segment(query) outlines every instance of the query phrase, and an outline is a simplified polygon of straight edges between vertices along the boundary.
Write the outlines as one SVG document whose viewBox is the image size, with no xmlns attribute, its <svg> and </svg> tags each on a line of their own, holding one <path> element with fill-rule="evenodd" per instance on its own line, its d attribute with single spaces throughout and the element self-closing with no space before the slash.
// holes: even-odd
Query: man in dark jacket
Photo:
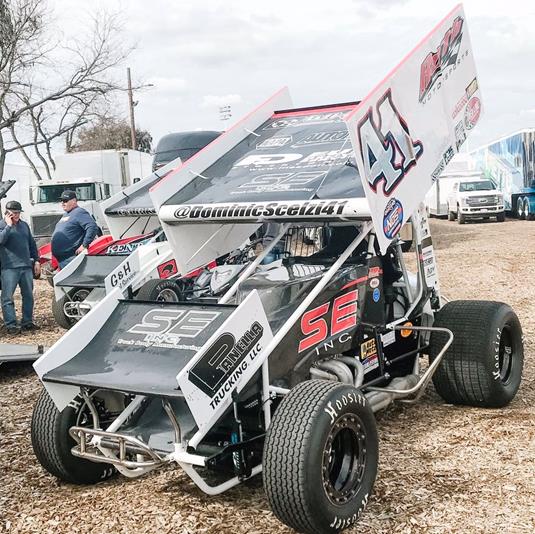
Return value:
<svg viewBox="0 0 535 534">
<path fill-rule="evenodd" d="M 97 235 L 98 231 L 98 227 L 92 216 L 84 209 L 77 204 L 76 192 L 67 190 L 62 193 L 60 201 L 65 212 L 62 218 L 58 222 L 53 233 L 51 245 L 52 253 L 58 261 L 60 268 L 64 268 L 77 255 L 85 251 Z"/>
<path fill-rule="evenodd" d="M 34 305 L 33 292 L 33 276 L 40 276 L 40 266 L 37 248 L 28 224 L 20 219 L 22 207 L 18 201 L 9 201 L 6 206 L 6 211 L 4 217 L 0 222 L 0 253 L 1 275 L 1 304 L 4 321 L 8 333 L 13 334 L 19 333 L 20 329 L 17 324 L 16 315 L 13 298 L 17 286 L 20 287 L 22 298 L 22 316 L 21 329 L 26 330 L 32 330 L 40 328 L 33 323 L 33 309 Z"/>
</svg>

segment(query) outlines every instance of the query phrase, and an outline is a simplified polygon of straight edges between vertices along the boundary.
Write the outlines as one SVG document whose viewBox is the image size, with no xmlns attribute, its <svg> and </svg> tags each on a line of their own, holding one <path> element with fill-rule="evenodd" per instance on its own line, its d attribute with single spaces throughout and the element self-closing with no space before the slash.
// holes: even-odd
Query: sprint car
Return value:
<svg viewBox="0 0 535 534">
<path fill-rule="evenodd" d="M 379 445 L 374 413 L 395 401 L 415 403 L 431 381 L 446 403 L 492 408 L 509 404 L 519 388 L 523 364 L 522 329 L 515 312 L 505 303 L 480 301 L 444 302 L 423 200 L 435 168 L 443 168 L 445 148 L 455 145 L 452 110 L 459 107 L 457 88 L 473 87 L 474 70 L 461 7 L 457 7 L 365 101 L 292 110 L 287 90 L 281 90 L 193 158 L 160 181 L 149 193 L 180 272 L 187 272 L 217 257 L 218 265 L 191 278 L 177 303 L 131 300 L 116 287 L 33 365 L 45 387 L 35 406 L 30 429 L 36 458 L 49 473 L 70 483 L 93 484 L 119 473 L 132 479 L 166 464 L 179 465 L 202 491 L 215 496 L 260 473 L 269 504 L 280 521 L 302 533 L 336 533 L 356 523 L 371 497 L 377 472 Z M 433 76 L 417 88 L 414 65 L 460 42 L 462 61 L 442 85 L 442 96 L 432 94 Z M 411 216 L 415 272 L 409 272 L 401 247 L 400 230 Z M 423 87 L 431 97 L 421 109 L 417 96 Z"/>
</svg>

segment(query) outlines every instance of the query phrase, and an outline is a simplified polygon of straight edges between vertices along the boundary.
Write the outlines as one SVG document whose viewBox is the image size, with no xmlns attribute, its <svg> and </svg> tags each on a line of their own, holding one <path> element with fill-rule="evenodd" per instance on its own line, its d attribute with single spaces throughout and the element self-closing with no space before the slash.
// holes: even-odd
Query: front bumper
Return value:
<svg viewBox="0 0 535 534">
<path fill-rule="evenodd" d="M 504 206 L 502 203 L 501 205 L 491 206 L 481 206 L 477 207 L 469 206 L 460 206 L 459 210 L 461 214 L 467 217 L 472 217 L 476 218 L 478 217 L 495 216 L 500 214 L 504 212 Z"/>
</svg>

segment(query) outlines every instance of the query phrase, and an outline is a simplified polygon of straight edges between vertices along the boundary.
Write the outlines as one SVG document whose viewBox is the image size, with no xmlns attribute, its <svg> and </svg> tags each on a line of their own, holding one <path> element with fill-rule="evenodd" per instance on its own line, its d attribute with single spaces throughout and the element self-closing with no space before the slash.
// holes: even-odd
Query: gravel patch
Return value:
<svg viewBox="0 0 535 534">
<path fill-rule="evenodd" d="M 519 316 L 525 335 L 525 369 L 521 388 L 513 403 L 505 409 L 489 410 L 445 405 L 431 387 L 417 405 L 395 405 L 378 415 L 380 442 L 380 466 L 373 497 L 358 526 L 348 532 L 385 533 L 531 533 L 535 532 L 535 293 L 532 283 L 535 251 L 535 223 L 509 220 L 504 223 L 470 223 L 463 226 L 442 220 L 432 220 L 442 291 L 448 298 L 496 300 L 511 304 Z M 32 408 L 41 387 L 29 364 L 0 365 L 0 532 L 109 533 L 281 533 L 290 531 L 276 520 L 268 508 L 259 477 L 218 497 L 207 497 L 178 469 L 167 467 L 134 481 L 121 477 L 90 487 L 79 487 L 59 482 L 43 471 L 34 457 L 29 438 Z M 41 280 L 37 285 L 36 321 L 44 327 L 39 332 L 17 338 L 17 342 L 51 344 L 64 332 L 55 325 L 50 313 L 51 288 Z"/>
</svg>

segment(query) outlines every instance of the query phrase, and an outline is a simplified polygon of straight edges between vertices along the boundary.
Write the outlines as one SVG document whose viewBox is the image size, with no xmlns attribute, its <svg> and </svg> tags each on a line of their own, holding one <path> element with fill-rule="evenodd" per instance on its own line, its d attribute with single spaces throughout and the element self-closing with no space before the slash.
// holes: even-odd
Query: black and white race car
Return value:
<svg viewBox="0 0 535 534">
<path fill-rule="evenodd" d="M 48 472 L 71 483 L 96 483 L 118 472 L 132 479 L 165 464 L 178 464 L 205 493 L 217 495 L 261 472 L 269 503 L 279 520 L 301 532 L 337 533 L 356 522 L 371 497 L 377 469 L 379 447 L 374 413 L 395 401 L 416 402 L 431 380 L 446 403 L 488 407 L 504 406 L 512 400 L 519 387 L 523 362 L 522 330 L 515 312 L 504 303 L 477 301 L 443 302 L 423 200 L 431 175 L 418 170 L 437 165 L 436 132 L 412 140 L 409 119 L 393 114 L 381 125 L 392 145 L 376 144 L 372 127 L 361 146 L 352 139 L 350 116 L 363 110 L 362 103 L 289 110 L 286 91 L 281 91 L 152 189 L 150 194 L 181 272 L 187 272 L 219 257 L 218 266 L 193 278 L 178 303 L 123 300 L 121 291 L 113 290 L 34 365 L 45 387 L 34 409 L 31 438 L 37 458 Z M 382 224 L 376 224 L 375 194 L 381 193 L 376 164 L 385 166 L 382 178 L 388 190 L 388 172 L 405 167 L 405 176 L 381 207 Z M 408 272 L 398 234 L 410 214 L 413 229 L 416 273 Z M 394 109 L 395 90 L 379 94 L 379 107 L 389 98 L 389 109 Z M 437 28 L 439 33 L 463 13 L 456 10 Z M 366 114 L 356 125 L 358 135 L 367 127 Z M 363 165 L 362 146 L 368 146 L 369 166 Z M 413 162 L 400 156 L 412 146 Z M 419 46 L 417 58 L 427 53 Z"/>
</svg>

